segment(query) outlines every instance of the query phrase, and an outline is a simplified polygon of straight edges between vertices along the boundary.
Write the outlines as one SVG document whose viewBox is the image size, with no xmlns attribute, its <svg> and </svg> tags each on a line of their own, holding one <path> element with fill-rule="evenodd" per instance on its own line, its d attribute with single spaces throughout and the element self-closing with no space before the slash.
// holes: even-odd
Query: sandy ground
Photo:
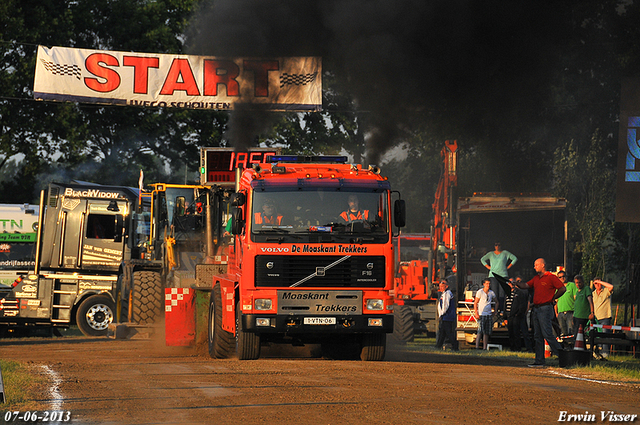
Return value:
<svg viewBox="0 0 640 425">
<path fill-rule="evenodd" d="M 0 340 L 1 358 L 46 366 L 59 380 L 52 407 L 70 412 L 73 423 L 92 424 L 411 424 L 466 423 L 556 423 L 564 415 L 595 415 L 593 422 L 602 423 L 602 412 L 640 415 L 640 387 L 623 383 L 575 379 L 569 370 L 558 368 L 532 369 L 525 366 L 530 360 L 518 359 L 508 360 L 482 356 L 462 356 L 389 350 L 384 362 L 334 361 L 310 357 L 309 350 L 287 352 L 274 349 L 264 351 L 267 356 L 256 361 L 214 360 L 192 348 L 166 347 L 162 340 L 128 340 L 79 338 Z"/>
</svg>

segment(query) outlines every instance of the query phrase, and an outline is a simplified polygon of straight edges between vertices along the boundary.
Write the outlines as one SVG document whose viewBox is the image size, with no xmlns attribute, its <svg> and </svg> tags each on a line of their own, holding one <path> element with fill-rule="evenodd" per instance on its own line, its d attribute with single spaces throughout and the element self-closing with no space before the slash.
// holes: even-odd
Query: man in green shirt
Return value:
<svg viewBox="0 0 640 425">
<path fill-rule="evenodd" d="M 574 311 L 573 328 L 577 333 L 581 324 L 585 330 L 588 321 L 594 319 L 594 307 L 592 295 L 592 292 L 589 287 L 584 285 L 584 279 L 582 275 L 576 275 L 574 279 L 577 290 L 574 307 Z"/>
<path fill-rule="evenodd" d="M 577 289 L 574 282 L 567 282 L 568 278 L 564 271 L 560 271 L 557 275 L 560 280 L 565 284 L 566 292 L 557 300 L 556 309 L 556 313 L 561 332 L 561 336 L 573 335 L 573 328 L 574 306 Z"/>
</svg>

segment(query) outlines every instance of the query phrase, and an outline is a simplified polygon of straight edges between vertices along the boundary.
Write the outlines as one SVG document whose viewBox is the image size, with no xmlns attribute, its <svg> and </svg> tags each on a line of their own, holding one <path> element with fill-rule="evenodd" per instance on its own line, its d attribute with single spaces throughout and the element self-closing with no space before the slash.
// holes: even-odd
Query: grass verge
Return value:
<svg viewBox="0 0 640 425">
<path fill-rule="evenodd" d="M 584 378 L 607 381 L 620 382 L 636 385 L 640 385 L 640 359 L 621 353 L 611 355 L 607 360 L 602 360 L 592 359 L 590 366 L 574 366 L 562 369 Z M 521 359 L 530 359 L 532 362 L 534 358 L 534 353 L 520 352 L 512 352 L 507 350 L 501 351 L 493 350 L 487 351 L 471 349 L 463 349 L 459 352 L 449 351 L 443 351 L 435 349 L 435 338 L 416 336 L 413 342 L 407 344 L 406 349 L 410 351 L 427 352 L 456 356 L 475 356 L 480 357 L 503 358 L 507 360 L 516 358 Z M 551 367 L 559 367 L 557 358 L 553 357 L 546 362 Z M 461 341 L 460 344 L 462 348 L 466 342 Z"/>
<path fill-rule="evenodd" d="M 8 411 L 24 411 L 45 410 L 49 408 L 48 397 L 48 393 L 49 383 L 47 378 L 41 371 L 39 367 L 33 365 L 10 361 L 0 360 L 0 369 L 2 373 L 4 388 L 5 404 L 0 404 L 0 409 L 5 412 Z"/>
</svg>

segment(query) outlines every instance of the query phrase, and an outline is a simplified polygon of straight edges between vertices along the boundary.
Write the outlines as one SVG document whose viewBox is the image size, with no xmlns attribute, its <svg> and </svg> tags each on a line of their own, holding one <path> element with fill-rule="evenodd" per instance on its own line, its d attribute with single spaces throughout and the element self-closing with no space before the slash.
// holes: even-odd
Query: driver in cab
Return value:
<svg viewBox="0 0 640 425">
<path fill-rule="evenodd" d="M 344 211 L 340 214 L 340 218 L 347 224 L 357 222 L 364 222 L 368 220 L 369 216 L 369 210 L 359 210 L 359 201 L 357 195 L 350 195 L 348 199 L 348 210 Z"/>
<path fill-rule="evenodd" d="M 258 212 L 254 213 L 254 224 L 262 224 L 281 225 L 282 220 L 283 216 L 278 214 L 276 209 L 275 202 L 271 199 L 268 198 L 264 200 L 262 207 L 262 212 Z"/>
</svg>

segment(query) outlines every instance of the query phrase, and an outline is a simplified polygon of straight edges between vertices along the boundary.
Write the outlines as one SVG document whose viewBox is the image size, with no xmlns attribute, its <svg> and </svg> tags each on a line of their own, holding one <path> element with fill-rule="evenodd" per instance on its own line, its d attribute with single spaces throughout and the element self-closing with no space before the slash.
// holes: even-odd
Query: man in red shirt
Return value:
<svg viewBox="0 0 640 425">
<path fill-rule="evenodd" d="M 534 327 L 535 351 L 535 359 L 534 363 L 529 365 L 531 367 L 545 367 L 544 342 L 546 340 L 554 354 L 558 355 L 562 347 L 553 336 L 552 321 L 555 316 L 554 306 L 555 300 L 564 294 L 566 289 L 562 281 L 550 272 L 546 271 L 546 262 L 542 257 L 534 261 L 534 269 L 537 275 L 527 283 L 517 282 L 517 286 L 523 289 L 532 289 L 534 290 L 531 320 Z"/>
</svg>

